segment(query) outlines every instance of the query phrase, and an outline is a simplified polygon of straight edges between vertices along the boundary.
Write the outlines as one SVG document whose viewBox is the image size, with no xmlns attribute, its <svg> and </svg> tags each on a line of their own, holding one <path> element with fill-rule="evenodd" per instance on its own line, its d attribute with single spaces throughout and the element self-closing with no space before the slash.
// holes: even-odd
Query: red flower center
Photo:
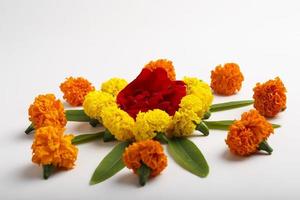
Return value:
<svg viewBox="0 0 300 200">
<path fill-rule="evenodd" d="M 121 91 L 119 93 L 117 97 L 117 102 L 120 108 L 127 112 L 131 117 L 135 118 L 139 111 L 146 112 L 153 109 L 160 109 L 166 111 L 170 115 L 174 115 L 177 110 L 178 110 L 181 99 L 186 95 L 186 87 L 184 81 L 173 81 L 169 79 L 166 71 L 162 68 L 157 68 L 152 71 L 144 68 L 137 78 L 130 83 Z"/>
</svg>

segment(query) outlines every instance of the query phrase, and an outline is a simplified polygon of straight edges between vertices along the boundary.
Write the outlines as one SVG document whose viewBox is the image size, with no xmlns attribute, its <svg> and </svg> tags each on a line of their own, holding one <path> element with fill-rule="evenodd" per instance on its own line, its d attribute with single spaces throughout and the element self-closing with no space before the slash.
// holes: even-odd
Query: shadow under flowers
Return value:
<svg viewBox="0 0 300 200">
<path fill-rule="evenodd" d="M 221 155 L 221 158 L 227 161 L 234 162 L 239 162 L 249 160 L 252 156 L 252 158 L 256 156 L 271 156 L 267 153 L 262 151 L 259 151 L 253 154 L 254 155 L 246 156 L 239 156 L 232 153 L 231 153 L 229 149 L 227 149 L 223 151 Z"/>
<path fill-rule="evenodd" d="M 31 164 L 27 164 L 27 165 L 23 167 L 20 171 L 20 178 L 27 181 L 30 180 L 41 180 L 43 179 L 42 172 L 43 174 L 42 170 L 42 167 L 38 167 L 37 165 Z"/>
</svg>

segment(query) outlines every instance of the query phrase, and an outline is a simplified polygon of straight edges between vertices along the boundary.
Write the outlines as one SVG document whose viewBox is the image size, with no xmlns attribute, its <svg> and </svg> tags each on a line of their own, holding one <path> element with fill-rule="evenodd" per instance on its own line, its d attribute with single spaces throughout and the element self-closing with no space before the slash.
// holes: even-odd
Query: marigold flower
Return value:
<svg viewBox="0 0 300 200">
<path fill-rule="evenodd" d="M 203 111 L 204 113 L 208 111 L 209 111 L 211 105 L 213 100 L 213 95 L 211 89 L 209 85 L 203 81 L 198 79 L 199 78 L 188 77 L 184 77 L 184 81 L 187 87 L 187 95 L 196 95 L 202 102 L 203 107 Z"/>
<path fill-rule="evenodd" d="M 157 176 L 167 165 L 167 158 L 163 151 L 163 147 L 162 146 L 158 141 L 150 140 L 144 140 L 146 141 L 142 141 L 131 144 L 130 146 L 126 148 L 125 152 L 123 154 L 123 161 L 127 168 L 131 169 L 136 173 L 143 163 L 148 166 L 151 170 L 151 172 L 150 176 L 153 177 Z"/>
<path fill-rule="evenodd" d="M 223 95 L 232 95 L 234 94 L 241 89 L 242 83 L 244 79 L 243 74 L 242 74 L 238 65 L 234 63 L 225 63 L 223 67 L 219 65 L 214 69 L 216 70 L 211 71 L 211 87 L 214 91 L 215 93 Z"/>
<path fill-rule="evenodd" d="M 258 110 L 260 114 L 266 117 L 274 117 L 278 113 L 286 108 L 286 89 L 283 83 L 279 77 L 277 77 L 273 80 L 270 80 L 262 84 L 258 83 L 257 83 L 253 90 L 254 92 L 253 96 L 254 100 L 254 107 Z"/>
<path fill-rule="evenodd" d="M 173 81 L 168 78 L 167 73 L 164 68 L 157 68 L 152 71 L 147 68 L 144 68 L 137 78 L 130 83 L 121 91 L 119 93 L 117 97 L 117 102 L 121 109 L 125 110 L 131 116 L 135 118 L 140 111 L 144 112 L 155 109 L 160 109 L 165 111 L 172 116 L 178 110 L 180 101 L 186 94 L 186 87 L 184 82 L 180 81 Z"/>
<path fill-rule="evenodd" d="M 176 80 L 176 75 L 174 67 L 172 63 L 173 62 L 165 59 L 158 59 L 160 60 L 152 61 L 151 61 L 147 64 L 146 64 L 144 68 L 150 69 L 152 71 L 155 69 L 159 68 L 163 68 L 167 73 L 168 76 L 170 80 Z"/>
<path fill-rule="evenodd" d="M 173 136 L 177 137 L 188 136 L 192 134 L 195 130 L 196 128 L 196 124 L 199 124 L 201 120 L 197 115 L 196 113 L 191 110 L 185 109 L 180 108 L 175 114 L 173 117 L 172 124 L 172 126 L 170 130 L 170 135 Z"/>
<path fill-rule="evenodd" d="M 202 119 L 206 111 L 206 109 L 204 109 L 204 105 L 200 98 L 197 96 L 193 94 L 189 94 L 191 95 L 187 95 L 181 99 L 180 108 L 187 110 L 190 110 L 196 113 L 199 118 Z"/>
<path fill-rule="evenodd" d="M 117 96 L 120 91 L 127 86 L 128 83 L 127 82 L 125 79 L 117 78 L 112 78 L 107 81 L 103 83 L 102 82 L 101 89 L 104 92 L 106 92 L 114 96 Z"/>
<path fill-rule="evenodd" d="M 68 77 L 70 78 L 66 78 L 65 82 L 61 83 L 60 88 L 61 90 L 64 94 L 63 98 L 71 105 L 74 106 L 80 106 L 83 104 L 84 98 L 87 94 L 95 89 L 90 82 L 82 77 L 75 78 L 73 77 Z"/>
<path fill-rule="evenodd" d="M 99 91 L 93 91 L 88 94 L 87 94 L 83 103 L 84 112 L 91 118 L 96 119 L 101 119 L 102 111 L 104 108 L 112 106 L 118 107 L 115 101 L 115 98 L 110 94 L 105 92 Z"/>
<path fill-rule="evenodd" d="M 33 143 L 31 147 L 33 151 L 32 162 L 41 165 L 51 165 L 67 169 L 70 169 L 74 167 L 77 156 L 78 150 L 76 146 L 72 145 L 71 139 L 72 140 L 74 136 L 72 135 L 64 135 L 64 128 L 49 126 L 37 129 L 35 134 Z"/>
<path fill-rule="evenodd" d="M 131 139 L 134 137 L 133 132 L 134 127 L 135 123 L 134 119 L 127 113 L 119 108 L 114 106 L 109 106 L 111 107 L 104 108 L 102 114 L 102 120 L 104 127 L 105 127 L 110 131 L 112 135 L 114 135 L 117 140 L 123 141 Z"/>
<path fill-rule="evenodd" d="M 226 141 L 230 151 L 238 155 L 245 156 L 255 153 L 258 149 L 260 143 L 266 140 L 269 136 L 274 131 L 272 126 L 264 117 L 260 115 L 258 111 L 254 110 L 249 110 L 251 111 L 243 113 L 241 119 L 234 122 L 230 127 Z"/>
<path fill-rule="evenodd" d="M 135 139 L 138 141 L 150 139 L 154 138 L 156 136 L 157 132 L 166 132 L 170 125 L 171 121 L 171 117 L 164 111 L 158 109 L 154 109 L 146 112 L 139 112 L 136 118 L 134 133 Z"/>
<path fill-rule="evenodd" d="M 33 124 L 36 129 L 41 127 L 48 126 L 56 126 L 63 127 L 65 126 L 67 122 L 64 110 L 64 107 L 60 100 L 56 99 L 54 95 L 52 94 L 48 94 L 44 95 L 40 95 L 36 97 L 33 104 L 31 104 L 28 111 L 29 115 L 29 119 Z"/>
</svg>

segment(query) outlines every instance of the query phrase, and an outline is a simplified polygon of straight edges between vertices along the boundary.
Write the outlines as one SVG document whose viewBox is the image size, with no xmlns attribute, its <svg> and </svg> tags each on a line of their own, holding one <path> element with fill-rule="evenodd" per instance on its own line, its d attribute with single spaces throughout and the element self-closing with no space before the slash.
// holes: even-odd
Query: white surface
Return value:
<svg viewBox="0 0 300 200">
<path fill-rule="evenodd" d="M 300 95 L 299 84 L 300 8 L 299 1 L 260 1 L 234 1 L 230 0 L 218 1 L 144 1 L 140 0 L 118 1 L 70 1 L 55 0 L 51 1 L 37 0 L 18 1 L 10 0 L 0 0 L 0 59 L 1 115 L 0 156 L 1 160 L 0 171 L 0 199 L 151 199 L 159 197 L 178 199 L 186 197 L 193 199 L 300 199 L 300 181 L 299 164 L 300 144 L 299 105 Z M 224 140 L 227 132 L 212 131 L 209 137 L 196 137 L 192 140 L 199 146 L 210 164 L 210 175 L 203 180 L 187 172 L 175 164 L 170 156 L 168 167 L 160 176 L 152 180 L 143 188 L 137 187 L 137 177 L 126 169 L 107 181 L 95 186 L 87 185 L 92 173 L 99 162 L 112 148 L 113 144 L 100 144 L 96 142 L 79 146 L 79 155 L 76 169 L 56 174 L 46 181 L 41 179 L 41 168 L 31 163 L 31 150 L 32 136 L 24 135 L 23 130 L 28 124 L 27 108 L 37 94 L 53 93 L 62 98 L 58 85 L 68 76 L 85 76 L 97 86 L 106 79 L 115 76 L 132 80 L 140 71 L 142 66 L 150 60 L 158 58 L 167 58 L 173 60 L 179 78 L 188 75 L 197 76 L 209 82 L 210 71 L 218 64 L 233 61 L 239 63 L 245 76 L 242 90 L 238 95 L 227 97 L 216 97 L 214 102 L 218 102 L 252 98 L 252 88 L 256 82 L 263 82 L 278 75 L 282 78 L 288 90 L 288 109 L 271 122 L 282 125 L 269 140 L 275 152 L 271 156 L 257 155 L 242 159 L 233 156 L 228 152 Z M 212 120 L 239 118 L 240 114 L 251 107 L 213 114 Z M 67 132 L 81 132 L 89 128 L 88 124 L 69 123 Z"/>
</svg>

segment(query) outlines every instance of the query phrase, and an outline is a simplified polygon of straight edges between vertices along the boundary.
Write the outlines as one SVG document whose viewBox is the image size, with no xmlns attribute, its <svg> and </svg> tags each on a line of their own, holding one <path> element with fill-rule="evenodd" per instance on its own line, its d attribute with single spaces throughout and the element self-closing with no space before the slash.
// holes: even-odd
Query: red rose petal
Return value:
<svg viewBox="0 0 300 200">
<path fill-rule="evenodd" d="M 184 81 L 173 81 L 168 78 L 167 73 L 163 68 L 157 68 L 152 71 L 146 68 L 142 70 L 142 71 L 137 78 L 130 83 L 121 91 L 119 93 L 117 97 L 117 103 L 119 104 L 120 108 L 127 112 L 131 117 L 135 118 L 139 111 L 145 112 L 157 108 L 166 111 L 169 115 L 174 115 L 177 110 L 178 110 L 181 99 L 186 95 L 186 87 Z"/>
</svg>

